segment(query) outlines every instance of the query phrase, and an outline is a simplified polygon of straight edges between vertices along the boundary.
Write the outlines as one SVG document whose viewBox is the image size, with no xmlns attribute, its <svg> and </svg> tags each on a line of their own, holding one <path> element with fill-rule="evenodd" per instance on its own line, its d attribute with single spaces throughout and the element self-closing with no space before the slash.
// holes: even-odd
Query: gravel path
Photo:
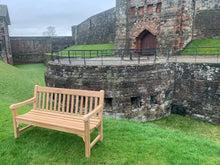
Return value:
<svg viewBox="0 0 220 165">
<path fill-rule="evenodd" d="M 79 65 L 92 65 L 90 66 L 96 65 L 94 66 L 101 65 L 142 65 L 158 63 L 176 62 L 179 63 L 219 63 L 220 65 L 220 54 L 219 56 L 215 55 L 217 56 L 173 56 L 168 59 L 167 57 L 161 56 L 157 57 L 156 62 L 154 56 L 142 57 L 141 56 L 140 61 L 137 57 L 133 57 L 133 58 L 131 61 L 129 57 L 122 58 L 118 57 L 106 57 L 92 58 L 88 58 L 84 60 L 83 58 L 72 58 L 68 59 L 68 58 L 53 61 L 56 63 L 64 64 Z"/>
</svg>

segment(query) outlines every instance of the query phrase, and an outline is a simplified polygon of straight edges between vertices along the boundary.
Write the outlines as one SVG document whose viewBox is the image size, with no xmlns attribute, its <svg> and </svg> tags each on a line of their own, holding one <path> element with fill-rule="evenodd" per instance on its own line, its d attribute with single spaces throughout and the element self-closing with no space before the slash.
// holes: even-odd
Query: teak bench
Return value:
<svg viewBox="0 0 220 165">
<path fill-rule="evenodd" d="M 103 140 L 103 119 L 104 91 L 91 91 L 83 90 L 67 89 L 59 88 L 41 87 L 36 84 L 34 93 L 34 97 L 30 99 L 20 103 L 11 105 L 9 109 L 12 109 L 14 129 L 15 138 L 19 137 L 21 132 L 33 126 L 42 127 L 55 130 L 76 134 L 82 137 L 85 143 L 85 156 L 90 158 L 90 149 L 94 146 L 96 142 Z M 17 110 L 18 107 L 22 106 L 33 103 L 33 109 L 26 113 L 22 115 L 18 115 Z M 98 136 L 90 144 L 90 134 L 96 129 L 94 128 L 98 128 Z M 19 130 L 19 124 L 29 124 L 24 128 Z"/>
</svg>

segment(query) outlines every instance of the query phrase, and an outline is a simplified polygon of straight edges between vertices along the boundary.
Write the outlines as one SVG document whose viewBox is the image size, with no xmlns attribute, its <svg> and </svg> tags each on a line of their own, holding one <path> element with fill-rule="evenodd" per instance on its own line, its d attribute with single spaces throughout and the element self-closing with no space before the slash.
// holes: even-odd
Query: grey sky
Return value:
<svg viewBox="0 0 220 165">
<path fill-rule="evenodd" d="M 11 21 L 11 25 L 9 27 L 11 37 L 12 36 L 41 36 L 48 26 L 54 26 L 56 29 L 56 33 L 58 36 L 67 35 L 71 35 L 71 26 L 76 25 L 80 23 L 89 17 L 111 8 L 115 6 L 115 0 L 55 0 L 0 0 L 0 4 L 4 4 L 8 6 L 9 13 Z"/>
</svg>

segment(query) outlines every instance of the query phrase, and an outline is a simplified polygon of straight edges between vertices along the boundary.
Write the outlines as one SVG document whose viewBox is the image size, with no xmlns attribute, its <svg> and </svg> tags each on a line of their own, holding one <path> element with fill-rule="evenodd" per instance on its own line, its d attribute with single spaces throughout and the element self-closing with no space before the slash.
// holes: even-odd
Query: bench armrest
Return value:
<svg viewBox="0 0 220 165">
<path fill-rule="evenodd" d="M 11 109 L 13 110 L 18 108 L 19 107 L 32 103 L 36 100 L 35 96 L 34 98 L 32 98 L 23 102 L 22 102 L 15 104 L 11 105 L 10 108 Z"/>
<path fill-rule="evenodd" d="M 100 105 L 97 107 L 92 111 L 85 115 L 84 114 L 83 121 L 87 122 L 85 121 L 87 121 L 93 116 L 99 112 L 101 109 L 102 111 L 103 105 Z"/>
</svg>

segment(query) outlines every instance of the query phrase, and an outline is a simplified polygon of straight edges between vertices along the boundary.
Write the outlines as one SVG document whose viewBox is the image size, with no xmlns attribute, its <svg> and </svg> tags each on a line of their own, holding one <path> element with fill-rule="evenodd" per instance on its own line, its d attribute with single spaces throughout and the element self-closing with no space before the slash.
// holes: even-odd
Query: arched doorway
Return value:
<svg viewBox="0 0 220 165">
<path fill-rule="evenodd" d="M 139 50 L 143 53 L 141 54 L 151 55 L 155 54 L 157 46 L 157 40 L 155 36 L 153 34 L 146 30 L 144 30 L 137 38 L 137 49 L 141 49 Z"/>
</svg>

